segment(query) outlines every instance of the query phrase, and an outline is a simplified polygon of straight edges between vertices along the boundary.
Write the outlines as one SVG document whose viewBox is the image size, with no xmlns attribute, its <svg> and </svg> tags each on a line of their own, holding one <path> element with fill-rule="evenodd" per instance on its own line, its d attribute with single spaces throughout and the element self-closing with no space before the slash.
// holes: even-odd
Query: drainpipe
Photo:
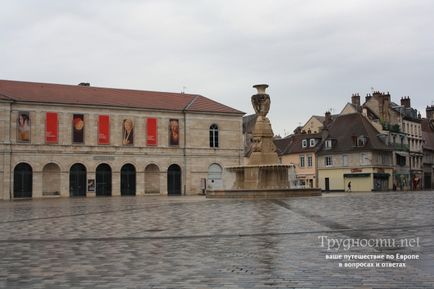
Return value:
<svg viewBox="0 0 434 289">
<path fill-rule="evenodd" d="M 183 137 L 184 141 L 183 148 L 184 171 L 183 178 L 184 195 L 186 195 L 186 189 L 187 169 L 187 121 L 187 117 L 186 119 L 187 110 L 189 109 L 199 96 L 200 95 L 197 95 L 193 97 L 193 98 L 184 108 L 182 111 L 183 115 L 184 122 Z"/>
<path fill-rule="evenodd" d="M 13 183 L 12 160 L 12 155 L 11 136 L 12 127 L 11 129 L 12 121 L 11 122 L 12 111 L 12 102 L 10 102 L 9 105 L 9 116 L 8 114 L 9 122 L 7 138 L 8 137 L 7 141 L 8 147 L 7 153 L 8 151 L 9 155 L 9 200 L 12 200 L 13 194 Z"/>
<path fill-rule="evenodd" d="M 186 111 L 184 108 L 183 113 L 184 124 L 183 135 L 183 155 L 184 165 L 183 184 L 183 195 L 186 195 L 186 185 L 187 165 L 187 161 L 186 148 L 187 144 L 186 141 L 187 141 L 186 134 L 187 130 L 186 129 L 187 125 L 186 120 L 187 122 L 186 115 Z"/>
</svg>

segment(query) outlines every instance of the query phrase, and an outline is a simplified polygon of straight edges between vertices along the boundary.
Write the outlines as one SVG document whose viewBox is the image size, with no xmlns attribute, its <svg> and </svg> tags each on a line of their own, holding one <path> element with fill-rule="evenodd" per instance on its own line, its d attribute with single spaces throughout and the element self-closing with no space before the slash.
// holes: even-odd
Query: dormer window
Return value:
<svg viewBox="0 0 434 289">
<path fill-rule="evenodd" d="M 366 136 L 362 135 L 360 136 L 352 136 L 353 146 L 356 147 L 362 147 L 366 146 L 368 138 Z"/>
<path fill-rule="evenodd" d="M 332 140 L 328 139 L 330 140 L 326 140 L 325 143 L 325 149 L 331 149 L 332 147 Z"/>
<path fill-rule="evenodd" d="M 367 137 L 362 135 L 361 137 L 360 135 L 357 139 L 357 145 L 358 147 L 362 147 L 366 146 L 367 142 Z"/>
<path fill-rule="evenodd" d="M 310 147 L 315 147 L 316 143 L 316 139 L 310 139 Z"/>
<path fill-rule="evenodd" d="M 307 146 L 307 139 L 303 139 L 302 142 L 302 148 L 306 148 Z"/>
</svg>

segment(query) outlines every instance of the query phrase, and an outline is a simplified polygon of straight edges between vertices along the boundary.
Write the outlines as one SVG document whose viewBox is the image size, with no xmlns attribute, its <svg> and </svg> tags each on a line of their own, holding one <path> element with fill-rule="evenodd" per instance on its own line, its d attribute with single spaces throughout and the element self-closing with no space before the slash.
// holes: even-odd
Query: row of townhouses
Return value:
<svg viewBox="0 0 434 289">
<path fill-rule="evenodd" d="M 393 102 L 389 93 L 375 92 L 366 96 L 365 101 L 362 105 L 358 94 L 354 94 L 339 114 L 333 116 L 329 111 L 323 116 L 312 116 L 305 125 L 297 128 L 292 135 L 282 138 L 276 138 L 275 143 L 282 163 L 293 165 L 294 170 L 291 181 L 291 187 L 305 187 L 320 188 L 324 191 L 368 191 L 433 189 L 434 182 L 434 105 L 427 106 L 425 119 L 420 114 L 417 110 L 411 107 L 411 101 L 409 97 L 402 97 L 399 105 Z"/>
</svg>

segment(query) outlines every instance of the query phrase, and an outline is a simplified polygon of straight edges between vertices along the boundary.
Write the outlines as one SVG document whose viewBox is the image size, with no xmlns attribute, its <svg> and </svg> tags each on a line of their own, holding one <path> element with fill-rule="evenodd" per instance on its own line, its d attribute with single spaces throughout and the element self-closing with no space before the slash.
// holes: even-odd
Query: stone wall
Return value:
<svg viewBox="0 0 434 289">
<path fill-rule="evenodd" d="M 126 164 L 132 164 L 136 171 L 136 195 L 145 195 L 145 190 L 167 195 L 167 170 L 170 165 L 177 164 L 181 169 L 182 194 L 197 194 L 201 192 L 201 179 L 207 178 L 209 165 L 216 163 L 223 167 L 242 164 L 243 147 L 241 130 L 242 120 L 241 115 L 225 114 L 184 113 L 165 111 L 154 111 L 127 109 L 116 107 L 99 107 L 64 105 L 60 106 L 41 104 L 18 103 L 13 104 L 2 102 L 0 106 L 0 174 L 0 199 L 9 199 L 13 192 L 14 167 L 20 163 L 27 163 L 32 167 L 33 181 L 32 197 L 42 197 L 46 195 L 59 195 L 65 197 L 70 196 L 70 167 L 77 163 L 83 164 L 86 169 L 87 179 L 95 179 L 97 165 L 108 164 L 112 172 L 112 195 L 120 195 L 121 189 L 120 170 Z M 17 142 L 17 118 L 20 111 L 30 112 L 31 122 L 31 143 Z M 58 122 L 59 140 L 57 144 L 45 144 L 45 130 L 46 112 L 58 112 Z M 98 115 L 110 115 L 110 145 L 98 145 Z M 85 123 L 83 144 L 72 143 L 72 122 L 73 114 L 83 114 Z M 158 144 L 154 146 L 146 146 L 146 121 L 148 117 L 157 118 Z M 133 119 L 135 132 L 134 145 L 128 146 L 122 144 L 122 120 Z M 179 146 L 169 146 L 169 119 L 178 119 L 180 135 Z M 219 148 L 210 148 L 209 137 L 209 128 L 211 124 L 217 124 L 219 129 Z M 158 166 L 158 171 L 146 177 L 145 170 L 148 165 Z M 88 197 L 96 194 L 88 191 Z"/>
</svg>

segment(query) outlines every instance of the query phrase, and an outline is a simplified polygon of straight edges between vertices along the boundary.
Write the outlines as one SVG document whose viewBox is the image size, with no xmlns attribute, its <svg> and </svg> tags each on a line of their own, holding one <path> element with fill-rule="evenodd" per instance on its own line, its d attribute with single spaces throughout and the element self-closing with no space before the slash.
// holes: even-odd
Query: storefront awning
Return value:
<svg viewBox="0 0 434 289">
<path fill-rule="evenodd" d="M 408 157 L 409 155 L 409 153 L 405 152 L 395 152 L 396 154 L 402 157 Z"/>
<path fill-rule="evenodd" d="M 387 179 L 390 177 L 390 174 L 386 173 L 374 173 L 374 178 Z"/>
<path fill-rule="evenodd" d="M 371 174 L 369 173 L 355 173 L 351 174 L 344 174 L 344 178 L 351 178 L 366 177 L 370 177 Z"/>
</svg>

